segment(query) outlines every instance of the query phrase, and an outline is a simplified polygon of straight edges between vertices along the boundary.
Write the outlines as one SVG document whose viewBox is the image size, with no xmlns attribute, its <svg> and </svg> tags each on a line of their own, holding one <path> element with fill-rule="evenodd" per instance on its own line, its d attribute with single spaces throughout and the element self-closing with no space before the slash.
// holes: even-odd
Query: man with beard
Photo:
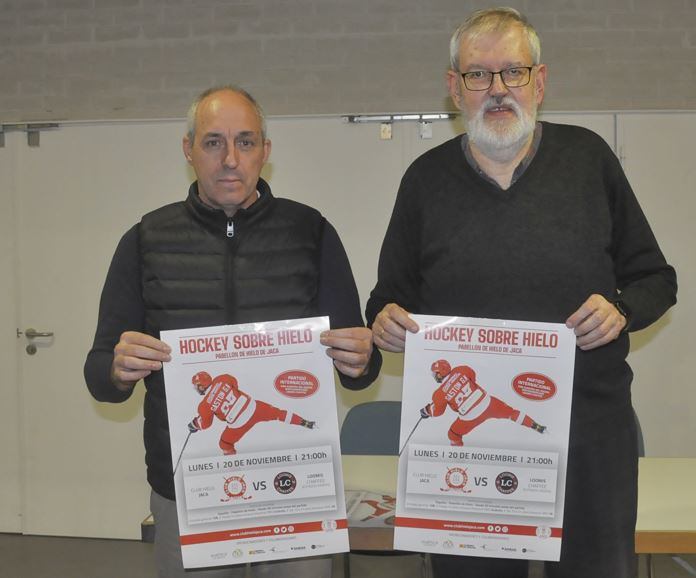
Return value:
<svg viewBox="0 0 696 578">
<path fill-rule="evenodd" d="M 635 575 L 634 532 L 637 497 L 637 442 L 630 392 L 632 373 L 625 361 L 629 347 L 627 331 L 642 329 L 657 320 L 676 300 L 676 274 L 664 258 L 616 157 L 603 140 L 584 128 L 536 122 L 536 112 L 543 99 L 547 67 L 540 61 L 540 40 L 531 25 L 513 8 L 501 8 L 475 12 L 453 35 L 450 46 L 451 68 L 446 76 L 450 95 L 467 120 L 468 132 L 428 152 L 411 164 L 402 181 L 380 256 L 378 282 L 368 302 L 367 315 L 377 346 L 386 351 L 403 352 L 406 332 L 419 330 L 409 313 L 452 315 L 564 323 L 575 331 L 577 342 L 561 561 L 546 564 L 547 577 L 597 577 L 628 578 Z M 436 576 L 527 577 L 526 561 L 437 555 L 432 557 Z"/>
</svg>

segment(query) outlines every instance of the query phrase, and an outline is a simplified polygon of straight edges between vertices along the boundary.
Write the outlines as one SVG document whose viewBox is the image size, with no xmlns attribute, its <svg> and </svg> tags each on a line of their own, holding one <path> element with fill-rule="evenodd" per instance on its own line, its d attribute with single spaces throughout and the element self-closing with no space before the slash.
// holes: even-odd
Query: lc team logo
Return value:
<svg viewBox="0 0 696 578">
<path fill-rule="evenodd" d="M 511 472 L 502 472 L 496 477 L 495 484 L 496 488 L 500 493 L 505 494 L 511 494 L 517 490 L 519 483 L 517 477 Z"/>
<path fill-rule="evenodd" d="M 290 494 L 296 489 L 297 485 L 297 481 L 295 477 L 292 473 L 288 472 L 281 472 L 275 476 L 274 481 L 274 487 L 278 493 L 283 494 Z"/>
<path fill-rule="evenodd" d="M 468 483 L 468 476 L 465 469 L 458 467 L 453 467 L 448 469 L 445 475 L 445 483 L 447 487 L 440 489 L 444 492 L 451 491 L 460 491 L 463 493 L 470 493 L 472 490 L 465 489 Z"/>
<path fill-rule="evenodd" d="M 226 502 L 236 499 L 242 499 L 246 500 L 251 499 L 251 496 L 245 496 L 247 485 L 242 476 L 233 475 L 225 479 L 223 489 L 227 497 L 219 501 Z"/>
</svg>

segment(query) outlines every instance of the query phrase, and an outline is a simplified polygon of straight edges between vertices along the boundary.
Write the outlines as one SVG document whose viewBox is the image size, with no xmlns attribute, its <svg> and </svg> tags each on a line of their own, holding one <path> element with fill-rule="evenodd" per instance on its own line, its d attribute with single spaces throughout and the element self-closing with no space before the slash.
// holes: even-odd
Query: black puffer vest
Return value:
<svg viewBox="0 0 696 578">
<path fill-rule="evenodd" d="M 267 183 L 260 179 L 257 187 L 261 197 L 247 209 L 238 211 L 230 220 L 223 211 L 206 206 L 199 200 L 197 182 L 191 185 L 187 200 L 166 206 L 144 216 L 139 226 L 139 248 L 141 263 L 146 332 L 157 337 L 164 330 L 308 317 L 316 315 L 321 238 L 325 221 L 318 211 L 292 201 L 274 198 Z M 162 372 L 156 372 L 146 379 L 144 439 L 149 483 L 157 493 L 174 500 L 169 432 Z"/>
</svg>

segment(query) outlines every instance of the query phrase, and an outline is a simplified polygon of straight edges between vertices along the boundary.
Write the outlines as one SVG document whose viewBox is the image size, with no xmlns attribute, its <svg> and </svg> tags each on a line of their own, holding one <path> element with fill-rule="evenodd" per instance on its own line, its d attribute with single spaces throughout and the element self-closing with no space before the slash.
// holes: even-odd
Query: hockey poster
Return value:
<svg viewBox="0 0 696 578">
<path fill-rule="evenodd" d="M 207 567 L 344 552 L 349 549 L 334 383 L 333 365 L 319 339 L 321 332 L 329 329 L 328 317 L 161 332 L 161 337 L 172 349 L 172 361 L 164 365 L 164 372 L 180 538 L 184 568 Z"/>
<path fill-rule="evenodd" d="M 421 330 L 416 334 L 407 334 L 405 359 L 394 549 L 483 557 L 558 560 L 560 556 L 575 349 L 575 333 L 561 324 L 469 318 L 413 315 Z"/>
</svg>

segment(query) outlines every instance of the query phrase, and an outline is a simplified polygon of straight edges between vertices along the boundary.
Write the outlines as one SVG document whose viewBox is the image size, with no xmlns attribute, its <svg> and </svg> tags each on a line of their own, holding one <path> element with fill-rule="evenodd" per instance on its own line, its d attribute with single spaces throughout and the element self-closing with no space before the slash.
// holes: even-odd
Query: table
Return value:
<svg viewBox="0 0 696 578">
<path fill-rule="evenodd" d="M 636 527 L 636 553 L 696 553 L 696 458 L 662 458 L 651 457 L 639 459 L 639 476 L 638 517 Z"/>
<path fill-rule="evenodd" d="M 646 457 L 639 460 L 638 505 L 638 513 L 635 536 L 635 549 L 638 554 L 648 554 L 648 576 L 653 577 L 652 554 L 679 554 L 696 553 L 696 494 L 694 481 L 696 480 L 696 458 L 668 458 Z M 674 557 L 675 561 L 691 574 L 696 576 L 696 571 L 678 557 Z"/>
</svg>

